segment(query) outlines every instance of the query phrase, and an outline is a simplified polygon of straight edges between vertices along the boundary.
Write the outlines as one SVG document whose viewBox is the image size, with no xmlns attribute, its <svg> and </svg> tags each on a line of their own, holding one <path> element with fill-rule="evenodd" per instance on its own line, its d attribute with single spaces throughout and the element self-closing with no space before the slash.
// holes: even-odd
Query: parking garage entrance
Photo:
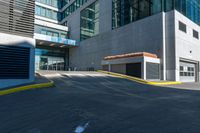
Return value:
<svg viewBox="0 0 200 133">
<path fill-rule="evenodd" d="M 126 66 L 126 75 L 134 76 L 135 77 L 142 78 L 142 68 L 141 70 L 142 66 L 142 63 L 127 63 Z"/>
<path fill-rule="evenodd" d="M 106 71 L 116 72 L 117 73 L 124 74 L 132 76 L 149 80 L 159 80 L 161 79 L 160 66 L 160 59 L 156 56 L 158 55 L 150 53 L 144 52 L 139 52 L 135 53 L 131 53 L 119 55 L 115 55 L 104 57 L 104 60 L 102 60 L 102 69 Z"/>
<path fill-rule="evenodd" d="M 198 63 L 192 62 L 190 62 L 181 60 L 180 63 L 180 81 L 185 82 L 196 82 L 197 80 L 197 70 L 198 72 L 197 67 L 198 69 L 197 64 Z"/>
</svg>

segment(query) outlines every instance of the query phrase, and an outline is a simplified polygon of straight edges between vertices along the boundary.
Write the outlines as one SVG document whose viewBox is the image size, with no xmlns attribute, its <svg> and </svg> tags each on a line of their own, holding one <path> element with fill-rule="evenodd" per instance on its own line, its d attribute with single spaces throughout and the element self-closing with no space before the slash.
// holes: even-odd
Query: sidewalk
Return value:
<svg viewBox="0 0 200 133">
<path fill-rule="evenodd" d="M 46 78 L 37 73 L 35 75 L 35 81 L 31 84 L 35 84 L 46 83 L 50 81 Z"/>
<path fill-rule="evenodd" d="M 169 85 L 166 87 L 175 88 L 189 90 L 200 90 L 200 82 L 195 82 L 197 83 L 184 83 L 176 85 Z"/>
<path fill-rule="evenodd" d="M 182 84 L 182 82 L 170 81 L 152 81 L 146 80 L 139 78 L 131 76 L 126 75 L 113 72 L 105 71 L 101 70 L 97 70 L 97 72 L 98 72 L 110 75 L 115 76 L 126 79 L 131 80 L 135 82 L 137 82 L 143 84 L 153 85 L 158 86 L 164 86 L 171 85 Z"/>
<path fill-rule="evenodd" d="M 5 88 L 1 90 L 0 91 L 0 96 L 6 95 L 9 94 L 18 92 L 27 90 L 36 89 L 45 88 L 54 86 L 54 82 L 49 80 L 44 77 L 43 77 L 38 74 L 36 74 L 35 77 L 35 81 L 31 83 L 27 84 L 24 84 L 19 86 L 15 86 L 11 88 L 12 87 L 8 88 Z"/>
</svg>

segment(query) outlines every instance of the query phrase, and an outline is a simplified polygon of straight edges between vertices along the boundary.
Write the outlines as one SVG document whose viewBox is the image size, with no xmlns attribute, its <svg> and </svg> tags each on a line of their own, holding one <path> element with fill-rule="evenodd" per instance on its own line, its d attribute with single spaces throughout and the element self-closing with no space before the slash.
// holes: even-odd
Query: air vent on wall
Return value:
<svg viewBox="0 0 200 133">
<path fill-rule="evenodd" d="M 30 62 L 29 64 L 30 58 L 30 48 L 15 46 L 10 46 L 0 45 L 0 79 L 28 79 L 29 77 L 29 70 Z"/>
</svg>

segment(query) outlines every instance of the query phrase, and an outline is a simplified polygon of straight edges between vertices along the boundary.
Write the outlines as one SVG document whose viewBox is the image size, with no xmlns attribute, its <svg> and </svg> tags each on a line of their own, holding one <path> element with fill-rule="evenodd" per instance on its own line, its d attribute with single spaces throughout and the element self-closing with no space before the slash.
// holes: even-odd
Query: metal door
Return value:
<svg viewBox="0 0 200 133">
<path fill-rule="evenodd" d="M 180 81 L 185 82 L 195 82 L 196 80 L 196 64 L 187 62 L 180 61 Z"/>
</svg>

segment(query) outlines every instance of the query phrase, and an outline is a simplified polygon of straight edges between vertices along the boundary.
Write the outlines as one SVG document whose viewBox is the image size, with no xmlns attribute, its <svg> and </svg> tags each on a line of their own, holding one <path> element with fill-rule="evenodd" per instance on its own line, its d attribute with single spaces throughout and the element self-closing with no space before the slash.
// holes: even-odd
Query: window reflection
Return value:
<svg viewBox="0 0 200 133">
<path fill-rule="evenodd" d="M 143 18 L 149 16 L 159 13 L 163 11 L 170 11 L 174 9 L 175 9 L 190 19 L 194 22 L 198 24 L 200 24 L 200 0 L 113 0 L 112 5 L 113 6 L 112 11 L 113 15 L 112 24 L 113 28 L 116 28 L 127 24 L 132 22 Z"/>
<path fill-rule="evenodd" d="M 97 0 L 96 2 L 87 7 L 82 11 L 81 12 L 81 40 L 85 40 L 86 39 L 94 36 L 98 34 L 99 32 L 99 4 Z"/>
</svg>

